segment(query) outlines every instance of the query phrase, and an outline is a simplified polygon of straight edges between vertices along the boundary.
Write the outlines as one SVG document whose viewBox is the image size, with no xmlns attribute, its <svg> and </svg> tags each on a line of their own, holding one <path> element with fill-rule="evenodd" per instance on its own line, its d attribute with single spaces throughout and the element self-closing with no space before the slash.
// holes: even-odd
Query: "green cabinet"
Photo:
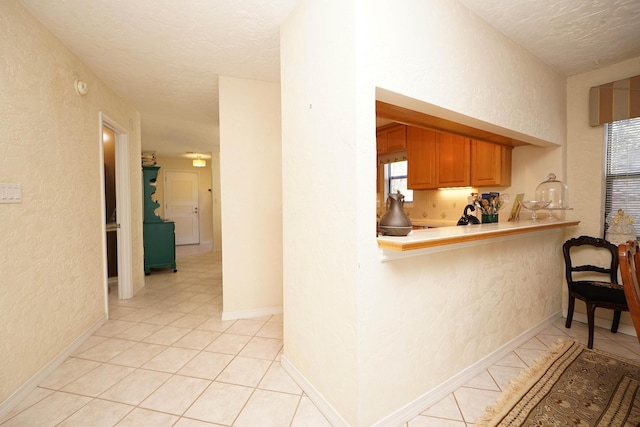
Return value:
<svg viewBox="0 0 640 427">
<path fill-rule="evenodd" d="M 144 262 L 145 274 L 150 274 L 152 268 L 163 268 L 168 266 L 177 272 L 175 258 L 175 223 L 167 220 L 166 222 L 148 223 L 143 223 L 144 247 Z"/>
<path fill-rule="evenodd" d="M 156 191 L 156 183 L 158 172 L 160 167 L 152 166 L 143 167 L 143 199 L 144 219 L 144 223 L 150 223 L 163 222 L 163 219 L 155 212 L 160 206 L 157 201 L 153 200 L 152 196 Z"/>
<path fill-rule="evenodd" d="M 143 206 L 144 212 L 143 235 L 144 259 L 144 270 L 146 275 L 150 274 L 152 268 L 161 268 L 170 267 L 175 272 L 177 271 L 175 259 L 175 224 L 171 221 L 165 221 L 155 212 L 159 205 L 152 197 L 156 190 L 156 183 L 159 167 L 149 167 L 143 167 Z"/>
</svg>

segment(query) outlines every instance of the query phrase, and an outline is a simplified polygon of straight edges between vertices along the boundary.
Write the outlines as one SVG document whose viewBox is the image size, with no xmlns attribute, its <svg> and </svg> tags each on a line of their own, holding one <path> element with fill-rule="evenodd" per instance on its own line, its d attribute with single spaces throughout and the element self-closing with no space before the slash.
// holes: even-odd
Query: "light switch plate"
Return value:
<svg viewBox="0 0 640 427">
<path fill-rule="evenodd" d="M 22 201 L 21 188 L 20 184 L 16 184 L 0 183 L 0 204 L 13 203 L 21 203 Z"/>
</svg>

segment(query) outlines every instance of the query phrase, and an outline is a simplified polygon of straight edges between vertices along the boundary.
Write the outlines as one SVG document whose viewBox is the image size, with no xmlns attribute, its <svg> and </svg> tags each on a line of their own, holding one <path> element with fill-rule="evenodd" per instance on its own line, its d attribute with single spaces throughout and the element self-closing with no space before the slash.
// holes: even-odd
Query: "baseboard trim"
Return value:
<svg viewBox="0 0 640 427">
<path fill-rule="evenodd" d="M 91 336 L 108 320 L 104 314 L 101 318 L 86 330 L 52 359 L 6 399 L 5 401 L 0 404 L 0 422 L 5 421 L 5 418 L 46 378 L 54 371 L 86 341 Z"/>
<path fill-rule="evenodd" d="M 304 376 L 289 360 L 285 355 L 281 355 L 281 366 L 292 378 L 316 406 L 327 419 L 331 426 L 336 427 L 349 427 L 349 425 L 329 402 L 324 397 Z"/>
<path fill-rule="evenodd" d="M 418 398 L 395 411 L 373 424 L 372 427 L 379 427 L 400 426 L 412 419 L 470 381 L 483 371 L 496 363 L 513 351 L 534 337 L 561 317 L 561 312 L 557 312 L 513 339 L 491 353 L 452 377 L 443 383 L 428 391 Z M 335 409 L 295 367 L 284 354 L 280 360 L 283 368 L 303 390 L 333 426 L 349 426 Z"/>
<path fill-rule="evenodd" d="M 373 424 L 374 427 L 395 426 L 407 422 L 428 408 L 432 406 L 462 386 L 470 381 L 483 371 L 490 367 L 505 357 L 510 353 L 534 337 L 549 326 L 560 317 L 562 313 L 558 312 L 519 335 L 491 353 L 468 367 L 440 385 L 425 393 L 417 399 L 394 412 Z"/>
<path fill-rule="evenodd" d="M 275 315 L 283 314 L 283 306 L 277 307 L 269 307 L 246 310 L 226 312 L 222 312 L 221 319 L 223 321 L 252 318 Z"/>
</svg>

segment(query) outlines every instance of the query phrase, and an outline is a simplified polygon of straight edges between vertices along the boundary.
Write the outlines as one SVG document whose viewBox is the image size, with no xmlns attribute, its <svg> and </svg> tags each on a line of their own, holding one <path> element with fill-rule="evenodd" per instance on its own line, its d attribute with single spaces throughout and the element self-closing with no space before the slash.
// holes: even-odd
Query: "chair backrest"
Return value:
<svg viewBox="0 0 640 427">
<path fill-rule="evenodd" d="M 601 280 L 613 283 L 618 284 L 618 247 L 605 239 L 588 236 L 580 236 L 580 237 L 569 239 L 563 245 L 563 252 L 565 263 L 565 273 L 567 282 L 569 286 L 574 282 L 574 278 L 573 274 L 581 272 L 591 274 L 600 273 L 609 277 L 605 280 Z M 604 249 L 610 253 L 610 260 L 605 264 L 598 265 L 588 264 L 574 265 L 571 254 L 571 250 L 578 247 L 587 247 Z"/>
<path fill-rule="evenodd" d="M 625 296 L 629 310 L 639 341 L 640 341 L 640 287 L 638 274 L 640 265 L 640 252 L 638 252 L 638 245 L 636 241 L 629 241 L 625 244 L 618 245 L 618 254 L 621 274 Z"/>
</svg>

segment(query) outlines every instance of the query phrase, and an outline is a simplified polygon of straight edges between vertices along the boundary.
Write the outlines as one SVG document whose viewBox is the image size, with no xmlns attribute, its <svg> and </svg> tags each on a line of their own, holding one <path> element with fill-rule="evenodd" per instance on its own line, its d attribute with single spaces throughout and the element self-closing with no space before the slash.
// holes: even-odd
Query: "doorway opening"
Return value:
<svg viewBox="0 0 640 427">
<path fill-rule="evenodd" d="M 107 262 L 109 293 L 112 287 L 117 287 L 118 279 L 117 250 L 117 230 L 118 226 L 116 204 L 116 166 L 115 145 L 116 135 L 115 131 L 104 125 L 102 129 L 103 149 L 104 180 L 106 225 L 107 253 Z"/>
<path fill-rule="evenodd" d="M 110 280 L 113 287 L 117 289 L 119 299 L 128 299 L 133 297 L 132 248 L 131 211 L 128 132 L 125 128 L 101 112 L 99 117 L 100 133 L 100 150 L 102 170 L 101 176 L 103 192 L 102 196 L 103 216 L 103 261 L 105 300 L 105 309 L 108 314 L 108 297 Z M 113 138 L 113 143 L 106 145 L 106 138 Z M 112 251 L 111 263 L 109 259 L 109 251 Z M 112 258 L 115 249 L 115 259 Z M 107 162 L 113 163 L 107 166 Z"/>
</svg>

